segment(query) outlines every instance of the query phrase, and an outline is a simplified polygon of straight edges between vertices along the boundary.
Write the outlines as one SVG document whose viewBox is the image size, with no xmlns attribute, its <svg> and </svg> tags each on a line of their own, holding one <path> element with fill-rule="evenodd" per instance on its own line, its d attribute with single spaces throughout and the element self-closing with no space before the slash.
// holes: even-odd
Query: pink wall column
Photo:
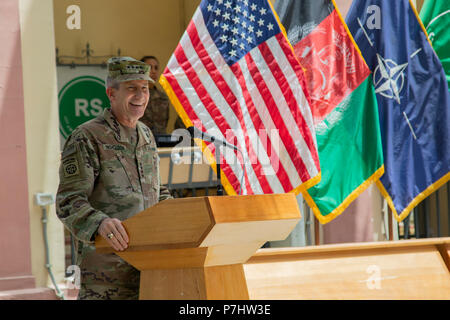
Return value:
<svg viewBox="0 0 450 320">
<path fill-rule="evenodd" d="M 372 196 L 370 190 L 365 190 L 358 198 L 353 201 L 341 215 L 323 226 L 323 244 L 345 243 L 358 242 L 365 242 L 374 241 L 373 232 L 374 232 L 372 219 L 373 211 Z"/>
<path fill-rule="evenodd" d="M 22 73 L 21 44 L 19 13 L 19 0 L 1 0 L 0 5 L 0 291 L 35 288 L 35 280 L 32 275 L 31 268 L 30 231 L 29 216 L 27 175 L 23 86 Z"/>
</svg>

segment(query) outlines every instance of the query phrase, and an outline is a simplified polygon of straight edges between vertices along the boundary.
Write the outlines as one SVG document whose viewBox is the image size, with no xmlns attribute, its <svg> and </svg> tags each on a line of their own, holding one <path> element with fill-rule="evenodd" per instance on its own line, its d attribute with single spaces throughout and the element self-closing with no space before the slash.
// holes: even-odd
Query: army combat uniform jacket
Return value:
<svg viewBox="0 0 450 320">
<path fill-rule="evenodd" d="M 150 128 L 153 134 L 166 134 L 167 130 L 167 126 L 169 118 L 169 99 L 165 92 L 160 90 L 154 85 L 150 90 L 150 98 L 146 108 L 143 117 L 139 120 L 141 121 Z"/>
<path fill-rule="evenodd" d="M 160 185 L 159 158 L 153 136 L 148 128 L 142 123 L 137 123 L 137 144 L 131 140 L 126 128 L 120 125 L 109 109 L 105 109 L 102 115 L 79 126 L 66 141 L 61 158 L 60 181 L 56 199 L 57 215 L 76 239 L 76 250 L 77 264 L 81 269 L 81 286 L 79 298 L 84 299 L 138 299 L 139 272 L 115 254 L 101 254 L 95 252 L 94 242 L 100 222 L 106 218 L 116 218 L 122 221 L 163 200 L 171 198 L 169 191 Z"/>
</svg>

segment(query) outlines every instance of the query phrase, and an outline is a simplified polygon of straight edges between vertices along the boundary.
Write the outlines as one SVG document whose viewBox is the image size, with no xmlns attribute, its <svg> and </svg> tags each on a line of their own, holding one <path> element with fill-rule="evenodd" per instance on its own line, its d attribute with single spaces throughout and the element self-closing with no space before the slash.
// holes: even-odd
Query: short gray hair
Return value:
<svg viewBox="0 0 450 320">
<path fill-rule="evenodd" d="M 108 88 L 110 87 L 115 89 L 119 89 L 120 83 L 121 82 L 109 76 L 106 77 L 106 81 L 105 85 L 107 89 Z"/>
</svg>

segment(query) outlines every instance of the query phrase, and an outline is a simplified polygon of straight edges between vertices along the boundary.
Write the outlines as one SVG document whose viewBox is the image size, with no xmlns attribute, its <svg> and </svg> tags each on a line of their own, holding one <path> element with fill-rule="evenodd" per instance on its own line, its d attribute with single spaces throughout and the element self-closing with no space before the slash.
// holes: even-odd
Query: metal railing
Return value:
<svg viewBox="0 0 450 320">
<path fill-rule="evenodd" d="M 399 238 L 402 239 L 442 237 L 450 236 L 450 181 L 432 194 L 419 204 L 405 220 L 399 223 Z"/>
</svg>

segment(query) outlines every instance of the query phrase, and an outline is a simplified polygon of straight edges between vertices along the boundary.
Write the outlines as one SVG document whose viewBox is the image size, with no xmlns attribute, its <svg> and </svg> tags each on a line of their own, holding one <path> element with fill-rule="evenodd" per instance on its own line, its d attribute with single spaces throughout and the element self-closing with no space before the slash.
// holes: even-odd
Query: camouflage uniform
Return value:
<svg viewBox="0 0 450 320">
<path fill-rule="evenodd" d="M 174 130 L 177 129 L 186 129 L 186 127 L 180 117 L 178 116 L 176 121 L 175 122 L 174 126 Z"/>
<path fill-rule="evenodd" d="M 62 155 L 60 170 L 60 182 L 56 199 L 57 215 L 76 238 L 76 250 L 77 264 L 81 269 L 81 287 L 78 299 L 138 299 L 139 271 L 114 254 L 100 254 L 95 252 L 94 241 L 100 222 L 106 218 L 116 218 L 122 221 L 163 200 L 171 198 L 169 191 L 160 185 L 159 166 L 159 159 L 154 138 L 149 129 L 139 121 L 136 127 L 137 133 L 135 138 L 127 132 L 127 128 L 121 126 L 109 109 L 105 109 L 102 115 L 79 126 L 66 141 Z"/>
<path fill-rule="evenodd" d="M 102 115 L 79 126 L 67 139 L 61 158 L 60 181 L 56 199 L 56 212 L 60 219 L 76 239 L 76 262 L 81 268 L 81 286 L 78 299 L 138 299 L 140 272 L 115 254 L 100 254 L 95 251 L 94 240 L 101 222 L 107 218 L 116 218 L 122 221 L 161 201 L 171 197 L 167 189 L 160 185 L 159 160 L 153 135 L 147 126 L 138 121 L 135 128 L 128 128 L 121 125 L 109 109 L 105 109 Z M 108 80 L 119 82 L 135 80 L 145 80 L 155 83 L 149 76 L 149 66 L 130 57 L 113 57 L 108 62 Z"/>
<path fill-rule="evenodd" d="M 150 98 L 144 114 L 140 120 L 145 124 L 151 129 L 153 134 L 166 134 L 167 127 L 169 116 L 169 99 L 165 92 L 159 89 L 154 85 L 150 90 Z"/>
<path fill-rule="evenodd" d="M 169 118 L 169 109 L 170 104 L 169 99 L 165 92 L 159 89 L 154 85 L 150 90 L 150 98 L 146 109 L 144 115 L 140 120 L 145 124 L 151 129 L 153 134 L 167 134 L 167 126 Z M 178 116 L 173 129 L 185 128 L 185 127 L 179 116 Z"/>
</svg>

